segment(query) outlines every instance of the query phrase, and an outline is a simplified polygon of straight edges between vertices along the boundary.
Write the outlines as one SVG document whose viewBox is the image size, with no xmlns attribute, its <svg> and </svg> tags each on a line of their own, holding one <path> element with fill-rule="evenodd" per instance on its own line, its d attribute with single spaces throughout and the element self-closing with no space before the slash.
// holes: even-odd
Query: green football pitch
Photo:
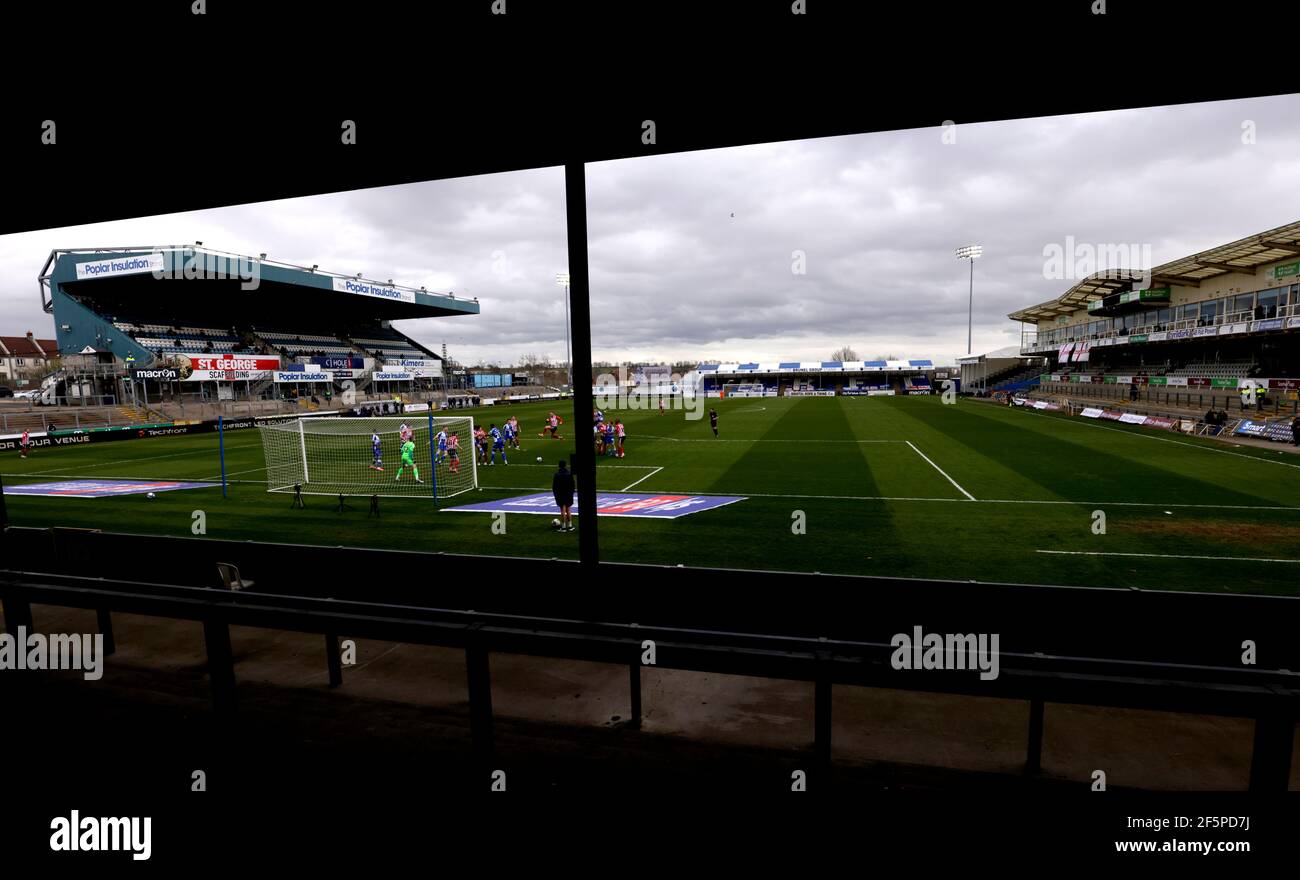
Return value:
<svg viewBox="0 0 1300 880">
<path fill-rule="evenodd" d="M 747 500 L 671 520 L 598 517 L 601 559 L 674 565 L 845 573 L 943 579 L 1285 594 L 1300 594 L 1300 457 L 1270 450 L 963 400 L 949 406 L 934 397 L 712 399 L 719 413 L 720 437 L 714 438 L 707 419 L 688 419 L 682 411 L 620 410 L 627 429 L 627 457 L 598 459 L 597 489 L 610 492 L 739 495 Z M 268 493 L 258 430 L 229 431 L 224 438 L 230 497 L 213 488 L 105 498 L 7 496 L 10 522 L 20 526 L 74 526 L 135 533 L 190 536 L 194 510 L 204 510 L 207 537 L 511 556 L 577 558 L 577 533 L 555 533 L 547 516 L 507 514 L 503 535 L 488 513 L 446 512 L 444 508 L 548 490 L 557 459 L 572 451 L 575 434 L 588 440 L 590 428 L 567 419 L 561 442 L 536 436 L 548 405 L 526 404 L 460 411 L 486 423 L 517 414 L 523 429 L 523 452 L 512 452 L 510 466 L 479 467 L 480 490 L 435 503 L 431 498 L 384 498 L 376 520 L 362 496 L 338 513 L 336 499 L 308 495 L 305 509 L 292 509 L 290 495 Z M 215 433 L 38 450 L 26 460 L 7 452 L 2 464 L 6 485 L 74 478 L 217 480 L 220 471 Z M 359 469 L 368 463 L 368 442 L 362 440 Z"/>
</svg>

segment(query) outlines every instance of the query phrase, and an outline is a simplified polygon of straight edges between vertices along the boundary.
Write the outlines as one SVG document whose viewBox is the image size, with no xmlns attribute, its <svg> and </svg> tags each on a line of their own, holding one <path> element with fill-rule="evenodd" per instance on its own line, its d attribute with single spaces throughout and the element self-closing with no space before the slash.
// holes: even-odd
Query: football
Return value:
<svg viewBox="0 0 1300 880">
<path fill-rule="evenodd" d="M 153 499 L 156 497 L 154 492 L 150 492 L 146 494 L 148 499 Z"/>
<path fill-rule="evenodd" d="M 557 528 L 561 526 L 561 522 L 558 518 L 552 520 L 552 526 Z"/>
<path fill-rule="evenodd" d="M 542 462 L 543 461 L 543 457 L 542 456 L 538 456 L 537 459 L 538 462 Z"/>
</svg>

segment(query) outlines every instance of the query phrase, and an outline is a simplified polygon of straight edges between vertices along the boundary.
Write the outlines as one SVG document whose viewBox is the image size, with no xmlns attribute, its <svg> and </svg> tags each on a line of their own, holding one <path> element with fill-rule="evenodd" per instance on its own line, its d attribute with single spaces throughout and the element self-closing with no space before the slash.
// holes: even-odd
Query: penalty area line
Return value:
<svg viewBox="0 0 1300 880">
<path fill-rule="evenodd" d="M 635 486 L 658 473 L 665 468 L 661 466 L 656 468 L 652 471 L 625 487 L 619 491 L 626 492 Z"/>
<path fill-rule="evenodd" d="M 812 444 L 900 444 L 908 441 L 885 439 L 859 439 L 851 440 L 817 439 L 752 438 L 689 438 L 644 434 L 639 434 L 636 439 L 641 439 L 672 442 L 727 443 L 789 443 Z"/>
<path fill-rule="evenodd" d="M 903 441 L 910 447 L 928 463 L 933 467 L 959 491 L 970 501 L 976 501 L 973 495 L 968 492 L 949 475 L 916 447 L 911 441 Z"/>
<path fill-rule="evenodd" d="M 234 475 L 260 472 L 266 470 L 265 466 L 238 471 L 228 472 L 226 476 L 227 482 L 265 482 L 265 480 L 254 480 L 238 481 L 231 479 Z M 219 481 L 223 475 L 219 473 L 211 477 L 204 478 L 205 481 Z"/>
<path fill-rule="evenodd" d="M 213 451 L 205 449 L 156 455 L 117 459 L 86 464 L 70 465 L 65 464 L 60 468 L 50 471 L 43 471 L 29 472 L 28 476 L 40 476 L 73 470 L 87 470 L 100 467 L 109 467 L 117 465 L 132 465 L 139 462 L 179 457 L 193 456 L 199 454 L 210 455 Z"/>
<path fill-rule="evenodd" d="M 598 464 L 598 469 L 642 469 L 644 470 L 655 469 L 655 466 L 644 465 L 606 464 Z M 518 463 L 502 465 L 505 467 L 516 468 L 528 467 L 553 469 L 554 465 L 547 463 L 522 462 Z"/>
<path fill-rule="evenodd" d="M 128 482 L 200 482 L 213 483 L 216 487 L 220 487 L 220 474 L 210 478 L 190 477 L 128 476 L 102 476 L 88 477 L 83 474 L 65 474 L 43 473 L 39 476 L 27 473 L 0 473 L 4 477 L 29 478 L 33 482 L 19 485 L 39 484 L 61 480 L 94 480 Z M 236 480 L 227 478 L 227 483 L 244 483 L 266 485 L 266 479 L 244 480 Z"/>
<path fill-rule="evenodd" d="M 1040 549 L 1034 552 L 1042 554 L 1123 557 L 1139 557 L 1143 558 L 1213 560 L 1218 561 L 1279 563 L 1288 564 L 1300 564 L 1300 560 L 1292 559 L 1237 557 L 1231 557 L 1200 555 L 1116 552 L 1092 551 L 1076 551 L 1044 550 Z"/>
<path fill-rule="evenodd" d="M 792 495 L 739 490 L 731 491 L 700 491 L 693 489 L 659 489 L 657 495 L 742 495 L 748 498 L 801 498 L 817 500 L 836 500 L 840 502 L 937 502 L 947 504 L 964 504 L 971 499 L 977 504 L 1064 504 L 1075 507 L 1124 507 L 1197 508 L 1216 511 L 1300 511 L 1300 507 L 1250 506 L 1246 504 L 1174 504 L 1167 502 L 1095 502 L 1067 500 L 1050 500 L 995 498 L 931 498 L 914 495 Z M 546 491 L 551 486 L 480 486 L 483 491 Z M 257 479 L 247 482 L 262 482 Z"/>
</svg>

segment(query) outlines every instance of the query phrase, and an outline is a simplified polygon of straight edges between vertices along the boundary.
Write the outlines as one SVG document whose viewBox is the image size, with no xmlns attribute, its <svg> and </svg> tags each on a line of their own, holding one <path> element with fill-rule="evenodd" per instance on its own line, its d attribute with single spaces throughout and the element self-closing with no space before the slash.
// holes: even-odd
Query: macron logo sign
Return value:
<svg viewBox="0 0 1300 880">
<path fill-rule="evenodd" d="M 416 302 L 414 291 L 402 291 L 395 288 L 354 279 L 333 278 L 334 291 L 381 298 L 410 303 Z"/>
<path fill-rule="evenodd" d="M 101 260 L 76 264 L 76 276 L 78 280 L 108 276 L 162 272 L 164 268 L 164 256 L 160 253 Z"/>
</svg>

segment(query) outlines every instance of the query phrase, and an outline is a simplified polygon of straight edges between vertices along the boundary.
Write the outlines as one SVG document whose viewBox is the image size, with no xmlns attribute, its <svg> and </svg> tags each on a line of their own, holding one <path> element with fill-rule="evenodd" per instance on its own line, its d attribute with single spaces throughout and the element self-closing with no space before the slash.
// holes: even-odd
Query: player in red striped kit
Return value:
<svg viewBox="0 0 1300 880">
<path fill-rule="evenodd" d="M 447 453 L 449 465 L 449 469 L 451 473 L 458 473 L 459 469 L 459 441 L 456 433 L 452 432 L 447 440 Z"/>
</svg>

